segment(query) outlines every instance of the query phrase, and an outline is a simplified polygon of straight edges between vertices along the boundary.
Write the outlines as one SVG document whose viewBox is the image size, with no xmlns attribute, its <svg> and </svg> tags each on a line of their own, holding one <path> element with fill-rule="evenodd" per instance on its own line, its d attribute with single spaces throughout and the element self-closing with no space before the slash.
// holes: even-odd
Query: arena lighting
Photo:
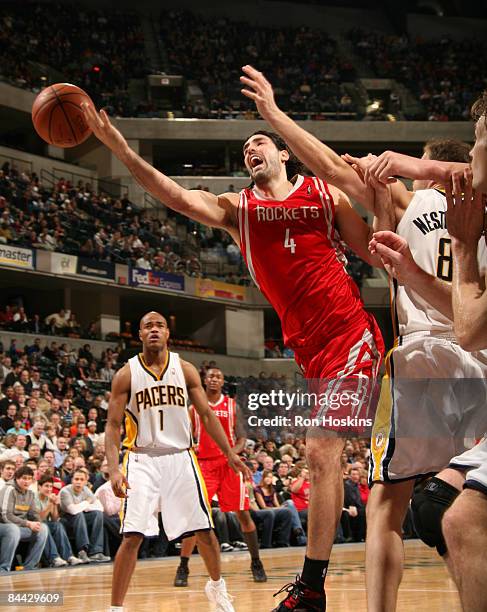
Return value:
<svg viewBox="0 0 487 612">
<path fill-rule="evenodd" d="M 93 66 L 92 70 L 94 71 L 92 72 L 100 72 L 100 70 L 101 70 L 99 66 Z"/>
</svg>

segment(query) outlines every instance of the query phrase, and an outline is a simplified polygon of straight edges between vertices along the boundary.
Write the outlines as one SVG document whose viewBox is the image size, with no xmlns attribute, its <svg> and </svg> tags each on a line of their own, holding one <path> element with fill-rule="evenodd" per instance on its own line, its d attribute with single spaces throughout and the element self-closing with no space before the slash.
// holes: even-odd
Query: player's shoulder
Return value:
<svg viewBox="0 0 487 612">
<path fill-rule="evenodd" d="M 130 387 L 131 375 L 131 370 L 130 363 L 126 362 L 121 368 L 117 370 L 113 378 L 112 382 L 112 386 L 123 386 L 127 383 Z"/>
</svg>

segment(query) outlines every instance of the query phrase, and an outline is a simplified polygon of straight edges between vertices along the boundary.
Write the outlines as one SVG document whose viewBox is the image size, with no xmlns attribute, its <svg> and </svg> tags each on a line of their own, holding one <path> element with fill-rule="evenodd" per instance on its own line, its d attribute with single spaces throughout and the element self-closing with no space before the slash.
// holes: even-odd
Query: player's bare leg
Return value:
<svg viewBox="0 0 487 612">
<path fill-rule="evenodd" d="M 112 585 L 112 595 L 111 602 L 112 610 L 118 608 L 122 609 L 123 603 L 137 560 L 138 551 L 143 540 L 143 535 L 138 533 L 131 533 L 129 534 L 124 534 L 122 541 L 115 558 L 113 570 Z"/>
<path fill-rule="evenodd" d="M 200 553 L 207 569 L 210 579 L 205 588 L 205 592 L 210 602 L 216 605 L 216 612 L 235 612 L 231 603 L 232 597 L 227 593 L 224 579 L 221 576 L 220 546 L 213 530 L 210 531 L 201 531 L 196 533 L 196 542 Z"/>
<path fill-rule="evenodd" d="M 306 458 L 310 473 L 310 496 L 308 514 L 308 542 L 305 560 L 300 580 L 296 582 L 286 598 L 275 608 L 274 612 L 287 612 L 294 609 L 322 612 L 326 609 L 326 601 L 324 586 L 330 555 L 343 506 L 344 490 L 340 460 L 346 439 L 328 435 L 322 430 L 313 428 L 308 431 L 306 442 Z"/>
<path fill-rule="evenodd" d="M 180 562 L 176 572 L 174 583 L 174 586 L 179 587 L 184 587 L 188 586 L 189 565 L 189 559 L 193 552 L 196 542 L 196 536 L 189 536 L 191 537 L 184 538 L 181 543 Z"/>
<path fill-rule="evenodd" d="M 257 531 L 255 524 L 248 510 L 236 511 L 236 514 L 240 525 L 245 542 L 247 545 L 251 559 L 251 569 L 253 576 L 255 582 L 267 582 L 267 577 L 259 553 L 259 545 Z"/>
<path fill-rule="evenodd" d="M 396 608 L 398 589 L 403 576 L 404 553 L 402 534 L 402 527 L 415 481 L 411 480 L 392 484 L 388 483 L 375 483 L 371 490 L 367 504 L 366 577 L 368 612 L 393 612 Z"/>
<path fill-rule="evenodd" d="M 486 570 L 487 530 L 487 497 L 484 493 L 466 488 L 456 499 L 450 508 L 445 513 L 442 524 L 443 532 L 449 553 L 450 565 L 453 570 L 453 576 L 459 591 L 463 612 L 487 612 L 487 600 L 485 596 Z"/>
</svg>

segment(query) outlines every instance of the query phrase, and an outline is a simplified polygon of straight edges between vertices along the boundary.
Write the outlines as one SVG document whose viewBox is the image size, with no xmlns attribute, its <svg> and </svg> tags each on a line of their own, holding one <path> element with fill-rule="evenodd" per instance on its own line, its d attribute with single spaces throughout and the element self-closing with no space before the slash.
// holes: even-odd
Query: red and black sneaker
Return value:
<svg viewBox="0 0 487 612">
<path fill-rule="evenodd" d="M 285 585 L 281 590 L 274 594 L 274 597 L 284 592 L 288 592 L 287 596 L 272 612 L 326 612 L 326 597 L 324 592 L 318 592 L 313 590 L 300 580 L 300 576 L 297 576 L 295 582 Z"/>
</svg>

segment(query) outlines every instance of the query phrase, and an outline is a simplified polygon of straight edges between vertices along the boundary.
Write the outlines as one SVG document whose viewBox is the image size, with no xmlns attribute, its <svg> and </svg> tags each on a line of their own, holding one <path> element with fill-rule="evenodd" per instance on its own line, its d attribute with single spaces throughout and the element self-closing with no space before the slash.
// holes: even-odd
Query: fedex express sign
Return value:
<svg viewBox="0 0 487 612">
<path fill-rule="evenodd" d="M 174 291 L 180 291 L 184 292 L 185 288 L 184 276 L 165 273 L 156 271 L 146 270 L 138 268 L 131 268 L 131 280 L 130 284 L 133 286 L 147 286 Z"/>
</svg>

